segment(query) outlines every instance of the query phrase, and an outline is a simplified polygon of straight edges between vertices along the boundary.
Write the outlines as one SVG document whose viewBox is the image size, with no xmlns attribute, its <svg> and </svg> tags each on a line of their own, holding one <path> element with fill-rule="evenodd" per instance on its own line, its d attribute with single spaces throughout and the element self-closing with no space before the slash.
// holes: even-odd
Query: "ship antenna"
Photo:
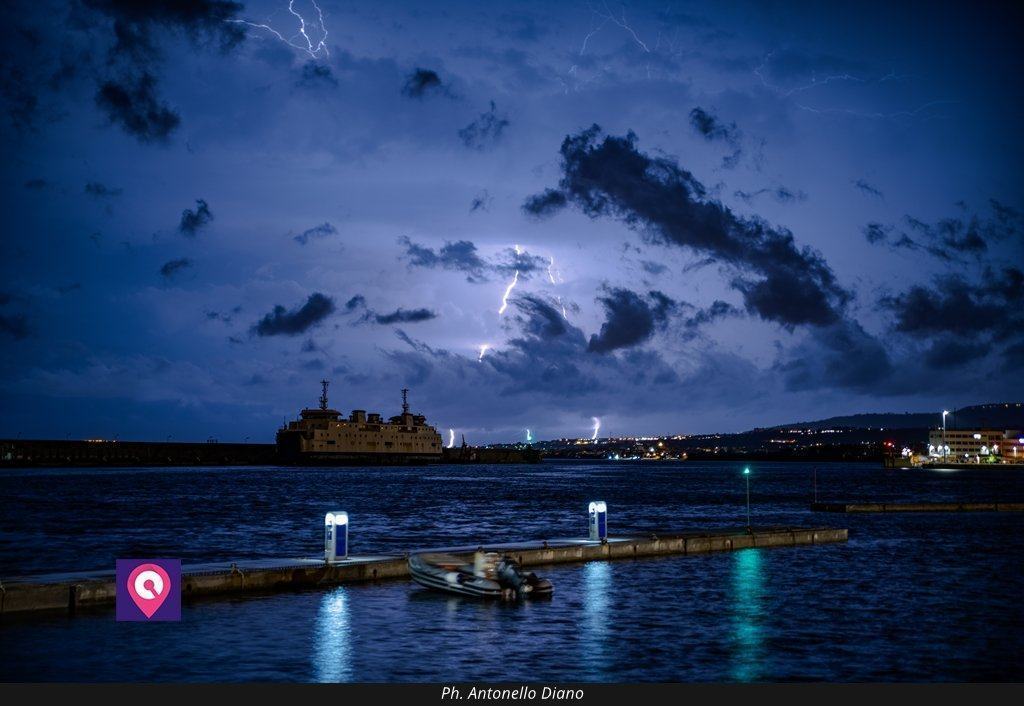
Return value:
<svg viewBox="0 0 1024 706">
<path fill-rule="evenodd" d="M 319 400 L 320 408 L 322 410 L 328 410 L 328 393 L 329 381 L 325 379 L 321 380 L 322 390 L 322 394 Z"/>
<path fill-rule="evenodd" d="M 403 401 L 402 406 L 403 414 L 409 414 L 409 407 L 407 399 L 408 392 L 409 392 L 408 388 L 402 388 L 401 393 L 402 391 L 402 397 Z"/>
</svg>

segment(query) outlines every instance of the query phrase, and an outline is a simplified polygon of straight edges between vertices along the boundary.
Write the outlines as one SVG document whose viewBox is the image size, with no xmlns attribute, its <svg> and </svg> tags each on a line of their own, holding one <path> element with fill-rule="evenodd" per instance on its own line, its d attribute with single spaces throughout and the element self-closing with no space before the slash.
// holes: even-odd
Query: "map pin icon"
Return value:
<svg viewBox="0 0 1024 706">
<path fill-rule="evenodd" d="M 132 571 L 128 578 L 126 587 L 135 605 L 140 609 L 147 619 L 151 618 L 165 601 L 171 590 L 170 577 L 163 567 L 152 563 L 145 563 L 138 566 Z"/>
</svg>

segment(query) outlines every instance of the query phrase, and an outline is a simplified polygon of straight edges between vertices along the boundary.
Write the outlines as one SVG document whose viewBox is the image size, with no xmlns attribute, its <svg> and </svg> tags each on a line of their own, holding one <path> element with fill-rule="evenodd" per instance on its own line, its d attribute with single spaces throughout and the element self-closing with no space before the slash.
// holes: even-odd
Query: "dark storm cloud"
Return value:
<svg viewBox="0 0 1024 706">
<path fill-rule="evenodd" d="M 1002 371 L 1006 373 L 1019 374 L 1024 367 L 1024 343 L 1019 343 L 1007 347 L 1003 352 L 1002 356 L 1003 362 Z"/>
<path fill-rule="evenodd" d="M 197 199 L 195 210 L 187 209 L 183 209 L 178 229 L 179 232 L 188 237 L 195 237 L 200 230 L 204 228 L 212 221 L 214 217 L 207 203 L 204 199 Z"/>
<path fill-rule="evenodd" d="M 383 325 L 389 325 L 401 323 L 414 323 L 426 321 L 434 319 L 438 316 L 434 311 L 424 308 L 413 309 L 409 310 L 399 308 L 394 311 L 387 314 L 373 314 L 372 319 L 375 323 Z"/>
<path fill-rule="evenodd" d="M 868 242 L 874 244 L 886 241 L 892 228 L 876 222 L 869 222 L 863 229 L 863 233 Z"/>
<path fill-rule="evenodd" d="M 440 77 L 435 71 L 417 67 L 408 77 L 402 89 L 402 94 L 409 98 L 420 99 L 432 94 L 450 95 L 448 89 L 443 83 Z"/>
<path fill-rule="evenodd" d="M 762 188 L 752 192 L 748 192 L 741 190 L 735 190 L 733 195 L 747 203 L 751 203 L 760 195 L 767 194 L 780 203 L 792 203 L 798 201 L 805 201 L 807 198 L 807 194 L 800 190 L 794 191 L 783 186 L 779 186 L 768 188 Z"/>
<path fill-rule="evenodd" d="M 606 320 L 602 325 L 599 333 L 592 335 L 588 344 L 588 350 L 597 353 L 607 353 L 617 349 L 638 345 L 651 337 L 658 325 L 664 324 L 668 315 L 675 307 L 675 302 L 660 292 L 651 292 L 648 301 L 632 290 L 618 288 L 610 288 L 605 295 L 597 298 L 605 310 Z"/>
<path fill-rule="evenodd" d="M 712 304 L 705 308 L 698 309 L 691 315 L 685 319 L 684 324 L 688 336 L 692 336 L 701 328 L 720 319 L 741 315 L 742 312 L 732 305 L 727 302 L 720 300 L 715 300 Z"/>
<path fill-rule="evenodd" d="M 162 276 L 166 278 L 169 278 L 182 271 L 193 266 L 193 261 L 188 258 L 177 258 L 166 262 L 162 265 L 159 271 Z"/>
<path fill-rule="evenodd" d="M 345 303 L 345 314 L 353 314 L 358 311 L 362 311 L 362 315 L 352 322 L 353 326 L 370 323 L 370 324 L 389 325 L 407 323 L 419 323 L 437 318 L 438 314 L 432 310 L 424 308 L 407 309 L 400 307 L 389 313 L 381 314 L 370 308 L 363 295 L 354 295 Z"/>
<path fill-rule="evenodd" d="M 403 258 L 407 259 L 409 268 L 441 269 L 465 273 L 468 282 L 477 284 L 489 281 L 490 275 L 510 276 L 517 271 L 521 277 L 528 278 L 533 274 L 547 269 L 550 261 L 543 257 L 531 254 L 521 249 L 507 248 L 490 260 L 480 256 L 474 243 L 470 241 L 447 241 L 439 250 L 413 242 L 407 237 L 402 236 L 398 242 L 404 249 Z"/>
<path fill-rule="evenodd" d="M 695 107 L 689 114 L 690 124 L 699 134 L 709 141 L 721 140 L 732 143 L 736 138 L 738 129 L 735 123 L 722 123 L 718 117 L 699 107 Z"/>
<path fill-rule="evenodd" d="M 853 182 L 856 188 L 860 190 L 863 193 L 878 198 L 884 198 L 884 194 L 880 190 L 864 180 L 865 179 L 858 179 Z"/>
<path fill-rule="evenodd" d="M 525 201 L 522 208 L 527 214 L 538 217 L 545 217 L 553 214 L 568 204 L 568 200 L 564 193 L 558 190 L 552 189 L 548 189 L 538 194 L 528 197 Z"/>
<path fill-rule="evenodd" d="M 218 40 L 222 48 L 229 48 L 240 42 L 245 35 L 242 25 L 230 23 L 244 7 L 241 3 L 219 0 L 147 0 L 143 3 L 132 0 L 82 0 L 84 6 L 100 13 L 113 21 L 116 41 L 114 52 L 127 54 L 136 59 L 152 56 L 156 49 L 157 40 L 152 36 L 163 30 L 180 31 L 194 42 L 209 40 Z"/>
<path fill-rule="evenodd" d="M 939 370 L 955 368 L 983 357 L 988 353 L 988 347 L 978 345 L 976 341 L 962 340 L 952 337 L 945 337 L 933 342 L 925 353 L 924 362 L 930 368 Z"/>
<path fill-rule="evenodd" d="M 338 81 L 329 66 L 313 61 L 307 61 L 302 68 L 300 77 L 296 84 L 299 87 L 312 89 L 328 87 L 338 87 Z"/>
<path fill-rule="evenodd" d="M 1021 213 L 1017 210 L 1002 203 L 995 199 L 990 199 L 989 204 L 995 215 L 996 220 L 1004 227 L 1010 229 L 1015 229 L 1019 227 L 1021 222 Z"/>
<path fill-rule="evenodd" d="M 335 311 L 335 304 L 332 298 L 316 291 L 309 296 L 306 302 L 298 307 L 288 310 L 283 305 L 276 305 L 272 311 L 264 316 L 260 321 L 253 325 L 252 332 L 261 337 L 281 335 L 293 336 L 301 334 L 319 324 Z"/>
<path fill-rule="evenodd" d="M 0 314 L 0 334 L 17 340 L 21 340 L 27 338 L 31 332 L 27 317 L 22 314 Z"/>
<path fill-rule="evenodd" d="M 0 59 L 0 92 L 6 112 L 12 126 L 19 131 L 28 131 L 34 127 L 39 105 L 39 100 L 33 80 L 25 69 L 15 64 L 13 56 Z"/>
<path fill-rule="evenodd" d="M 495 102 L 491 100 L 489 110 L 479 115 L 477 119 L 458 131 L 459 138 L 466 147 L 481 151 L 493 146 L 499 141 L 505 129 L 509 126 L 510 122 L 506 117 L 498 115 Z"/>
<path fill-rule="evenodd" d="M 196 46 L 214 41 L 223 52 L 235 46 L 245 37 L 243 26 L 232 22 L 243 7 L 240 3 L 217 0 L 154 0 L 143 2 L 128 0 L 83 0 L 82 5 L 101 21 L 93 23 L 87 14 L 78 13 L 72 23 L 75 28 L 98 36 L 108 27 L 113 34 L 107 61 L 94 67 L 100 78 L 95 100 L 109 120 L 143 143 L 165 142 L 181 123 L 180 115 L 159 98 L 157 72 L 162 59 L 160 47 L 166 34 L 183 35 Z"/>
<path fill-rule="evenodd" d="M 494 271 L 505 277 L 518 271 L 520 276 L 528 278 L 532 274 L 542 271 L 546 271 L 550 263 L 549 259 L 537 255 L 533 255 L 522 249 L 507 248 L 488 266 Z"/>
<path fill-rule="evenodd" d="M 938 336 L 949 333 L 970 337 L 989 333 L 1000 339 L 1024 336 L 1024 272 L 1015 267 L 1004 267 L 1001 272 L 987 271 L 979 283 L 971 283 L 959 274 L 936 277 L 934 288 L 916 284 L 900 294 L 881 297 L 881 304 L 893 313 L 896 331 L 917 336 Z"/>
<path fill-rule="evenodd" d="M 489 210 L 492 198 L 489 192 L 485 189 L 483 190 L 472 199 L 470 206 L 470 213 Z"/>
<path fill-rule="evenodd" d="M 337 229 L 329 222 L 325 222 L 308 229 L 297 235 L 292 239 L 305 246 L 310 240 L 321 239 L 338 233 Z"/>
<path fill-rule="evenodd" d="M 1023 223 L 1019 212 L 991 198 L 989 202 L 990 213 L 965 213 L 961 216 L 940 219 L 932 224 L 908 215 L 903 218 L 900 227 L 873 222 L 868 223 L 864 228 L 865 237 L 873 244 L 887 244 L 891 247 L 923 251 L 942 261 L 959 262 L 964 255 L 968 255 L 980 262 L 994 245 L 1021 237 Z M 966 211 L 966 206 L 960 202 L 960 208 Z"/>
<path fill-rule="evenodd" d="M 998 268 L 986 265 L 973 281 L 961 273 L 941 275 L 935 278 L 932 286 L 913 285 L 900 294 L 881 296 L 880 305 L 893 314 L 893 331 L 919 344 L 927 344 L 923 360 L 927 367 L 940 370 L 959 367 L 995 352 L 1007 360 L 1013 357 L 1013 351 L 1024 342 L 1024 273 L 1019 267 L 1005 266 Z"/>
<path fill-rule="evenodd" d="M 762 220 L 741 218 L 721 203 L 708 197 L 705 187 L 695 177 L 670 158 L 649 156 L 636 149 L 636 136 L 631 132 L 624 137 L 602 136 L 599 127 L 595 126 L 576 135 L 567 136 L 561 148 L 563 175 L 559 184 L 561 195 L 591 218 L 606 216 L 619 218 L 654 243 L 688 248 L 738 271 L 730 284 L 743 294 L 747 311 L 789 328 L 799 325 L 826 326 L 841 319 L 851 295 L 837 283 L 833 270 L 818 252 L 798 246 L 789 230 L 772 227 Z"/>
<path fill-rule="evenodd" d="M 49 185 L 47 181 L 41 178 L 33 178 L 24 182 L 24 188 L 31 190 L 38 191 L 46 189 Z"/>
<path fill-rule="evenodd" d="M 844 389 L 860 392 L 895 393 L 900 391 L 893 383 L 894 366 L 884 346 L 874 337 L 869 334 L 855 321 L 845 320 L 825 326 L 817 327 L 811 330 L 809 339 L 792 350 L 781 360 L 775 364 L 775 370 L 781 374 L 787 390 L 802 391 L 825 388 Z"/>
<path fill-rule="evenodd" d="M 57 286 L 55 289 L 62 296 L 70 293 L 74 291 L 78 291 L 82 289 L 82 285 L 80 282 L 70 283 L 71 284 Z"/>
<path fill-rule="evenodd" d="M 732 169 L 737 165 L 742 155 L 742 149 L 741 145 L 742 135 L 735 122 L 727 123 L 722 122 L 718 117 L 700 107 L 696 107 L 689 113 L 690 123 L 694 130 L 706 140 L 710 142 L 720 141 L 729 146 L 734 151 L 723 158 L 723 167 Z"/>
<path fill-rule="evenodd" d="M 119 124 L 125 131 L 144 143 L 153 142 L 165 142 L 169 136 L 180 124 L 180 116 L 165 104 L 161 104 L 156 94 L 156 78 L 148 72 L 143 72 L 138 76 L 106 81 L 100 85 L 95 98 L 98 107 L 105 113 L 112 124 Z"/>
<path fill-rule="evenodd" d="M 515 298 L 514 303 L 521 315 L 520 322 L 524 331 L 528 334 L 542 340 L 550 340 L 566 334 L 569 330 L 569 325 L 559 309 L 551 302 L 537 295 L 525 294 Z"/>
<path fill-rule="evenodd" d="M 242 311 L 242 307 L 239 305 L 234 307 L 228 312 L 223 312 L 211 310 L 205 312 L 206 319 L 212 321 L 218 321 L 225 324 L 229 324 L 234 320 L 234 316 L 238 314 Z"/>
<path fill-rule="evenodd" d="M 92 197 L 101 198 L 107 198 L 119 196 L 123 193 L 123 189 L 119 188 L 109 187 L 99 182 L 87 182 L 84 188 L 84 192 Z"/>
<path fill-rule="evenodd" d="M 490 266 L 479 256 L 475 244 L 469 241 L 448 241 L 438 250 L 412 242 L 408 237 L 402 236 L 398 241 L 405 249 L 405 256 L 408 260 L 410 267 L 418 267 L 451 270 L 465 273 L 469 282 L 481 282 L 487 279 L 486 273 Z"/>
</svg>

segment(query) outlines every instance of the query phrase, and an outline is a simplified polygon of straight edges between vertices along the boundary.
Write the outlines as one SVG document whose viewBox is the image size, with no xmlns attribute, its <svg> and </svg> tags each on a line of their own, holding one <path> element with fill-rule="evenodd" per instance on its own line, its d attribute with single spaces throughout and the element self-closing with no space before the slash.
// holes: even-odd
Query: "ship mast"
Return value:
<svg viewBox="0 0 1024 706">
<path fill-rule="evenodd" d="M 407 400 L 407 396 L 409 391 L 408 388 L 402 388 L 401 393 L 402 391 L 402 397 L 403 401 L 402 406 L 403 414 L 409 414 L 409 405 Z"/>
<path fill-rule="evenodd" d="M 321 380 L 322 389 L 322 393 L 319 400 L 320 410 L 328 410 L 328 391 L 329 381 L 325 379 Z"/>
</svg>

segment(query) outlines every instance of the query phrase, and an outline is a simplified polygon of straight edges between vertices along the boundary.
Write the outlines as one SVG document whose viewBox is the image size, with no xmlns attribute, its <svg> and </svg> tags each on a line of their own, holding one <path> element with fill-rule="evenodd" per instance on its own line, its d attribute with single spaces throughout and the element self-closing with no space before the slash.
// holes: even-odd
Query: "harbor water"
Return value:
<svg viewBox="0 0 1024 706">
<path fill-rule="evenodd" d="M 851 531 L 846 544 L 547 567 L 537 570 L 556 584 L 553 598 L 516 604 L 488 603 L 431 593 L 405 580 L 184 603 L 181 623 L 118 623 L 109 609 L 66 615 L 5 616 L 0 622 L 0 681 L 67 681 L 623 681 L 930 680 L 1020 681 L 1024 674 L 1024 513 L 829 514 L 809 512 L 815 474 L 820 502 L 1024 501 L 1024 474 L 1013 471 L 897 471 L 856 464 L 753 463 L 749 482 L 753 525 L 844 526 Z M 741 463 L 548 462 L 537 466 L 435 466 L 424 468 L 286 468 L 33 469 L 0 471 L 0 581 L 28 573 L 113 568 L 115 558 L 180 558 L 184 563 L 315 555 L 321 550 L 323 513 L 344 508 L 351 518 L 350 550 L 355 554 L 584 535 L 588 501 L 607 500 L 611 534 L 735 529 L 746 524 L 745 482 Z"/>
</svg>

